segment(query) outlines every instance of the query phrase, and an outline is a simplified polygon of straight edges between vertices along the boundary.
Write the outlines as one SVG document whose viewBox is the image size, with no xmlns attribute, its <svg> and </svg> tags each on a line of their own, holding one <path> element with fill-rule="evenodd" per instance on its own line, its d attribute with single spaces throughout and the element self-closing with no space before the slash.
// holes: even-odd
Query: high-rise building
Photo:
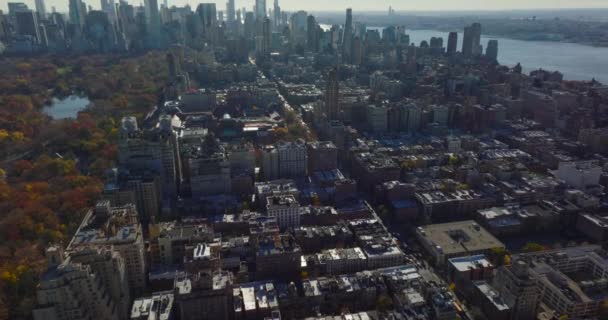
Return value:
<svg viewBox="0 0 608 320">
<path fill-rule="evenodd" d="M 27 5 L 23 3 L 19 2 L 9 2 L 8 5 L 8 13 L 11 18 L 14 18 L 16 12 L 24 11 L 28 11 L 29 9 Z"/>
<path fill-rule="evenodd" d="M 277 223 L 281 229 L 296 228 L 300 226 L 300 219 L 301 209 L 300 205 L 292 195 L 286 195 L 284 196 L 272 196 L 267 198 L 267 213 L 269 217 L 273 217 L 277 219 Z"/>
<path fill-rule="evenodd" d="M 234 25 L 236 12 L 235 5 L 235 0 L 228 0 L 227 4 L 226 5 L 226 10 L 227 16 L 226 20 L 231 27 L 232 27 L 233 23 Z"/>
<path fill-rule="evenodd" d="M 171 199 L 175 196 L 178 182 L 181 176 L 181 168 L 179 159 L 179 155 L 176 149 L 177 139 L 173 131 L 165 125 L 163 129 L 158 131 L 143 131 L 138 129 L 136 119 L 132 117 L 126 117 L 122 121 L 118 146 L 119 152 L 119 165 L 127 169 L 142 170 L 147 170 L 160 175 L 163 200 Z M 163 117 L 163 123 L 170 122 L 170 118 Z"/>
<path fill-rule="evenodd" d="M 271 145 L 269 146 L 265 146 L 262 150 L 262 173 L 265 180 L 274 180 L 279 178 L 279 155 L 276 147 Z"/>
<path fill-rule="evenodd" d="M 307 23 L 308 15 L 306 11 L 301 10 L 291 15 L 289 23 L 291 41 L 293 46 L 296 47 L 300 46 L 302 49 L 306 48 L 307 36 L 308 38 L 307 29 Z"/>
<path fill-rule="evenodd" d="M 8 23 L 6 17 L 3 13 L 0 13 L 0 41 L 5 40 L 8 36 Z"/>
<path fill-rule="evenodd" d="M 471 57 L 472 55 L 473 43 L 473 32 L 472 27 L 468 26 L 467 25 L 464 29 L 463 41 L 462 48 L 462 54 L 466 57 Z"/>
<path fill-rule="evenodd" d="M 38 15 L 39 18 L 44 20 L 45 19 L 47 18 L 47 14 L 44 0 L 36 0 L 35 3 L 36 11 Z"/>
<path fill-rule="evenodd" d="M 122 207 L 111 207 L 109 200 L 101 200 L 96 204 L 95 208 L 89 211 L 85 216 L 78 230 L 69 245 L 66 251 L 77 251 L 86 248 L 101 248 L 111 246 L 113 250 L 117 251 L 124 260 L 126 268 L 126 276 L 131 294 L 136 295 L 143 293 L 146 287 L 146 281 L 147 271 L 145 257 L 145 250 L 142 227 L 139 221 L 137 211 L 135 205 L 133 204 Z"/>
<path fill-rule="evenodd" d="M 114 49 L 116 46 L 114 27 L 110 21 L 108 16 L 105 12 L 93 10 L 88 13 L 85 20 L 85 25 L 84 32 L 87 39 L 89 39 L 96 52 L 108 52 Z"/>
<path fill-rule="evenodd" d="M 256 20 L 258 20 L 262 21 L 267 15 L 267 13 L 266 0 L 256 0 L 255 3 L 255 14 Z"/>
<path fill-rule="evenodd" d="M 318 25 L 314 16 L 310 15 L 309 15 L 307 19 L 307 43 L 308 49 L 316 53 L 319 49 L 319 42 L 317 28 Z"/>
<path fill-rule="evenodd" d="M 114 0 L 101 0 L 101 11 L 105 12 L 107 14 L 109 19 L 112 24 L 115 24 L 118 18 L 117 16 L 116 7 Z"/>
<path fill-rule="evenodd" d="M 305 142 L 302 140 L 297 140 L 293 142 L 279 142 L 277 146 L 279 165 L 279 175 L 283 178 L 288 178 L 303 177 L 307 175 L 308 162 L 307 153 L 307 148 Z"/>
<path fill-rule="evenodd" d="M 409 105 L 407 108 L 407 131 L 411 133 L 417 132 L 419 130 L 421 126 L 422 116 L 422 112 L 421 108 L 415 105 Z"/>
<path fill-rule="evenodd" d="M 82 28 L 84 25 L 87 12 L 87 8 L 85 3 L 81 0 L 70 0 L 69 5 L 69 10 L 70 22 Z"/>
<path fill-rule="evenodd" d="M 483 47 L 481 44 L 481 36 L 482 28 L 480 23 L 474 23 L 470 26 L 465 27 L 464 32 L 462 52 L 465 57 L 475 57 L 479 56 L 483 54 Z"/>
<path fill-rule="evenodd" d="M 282 20 L 281 7 L 279 6 L 279 2 L 278 0 L 274 0 L 274 4 L 273 13 L 274 17 L 273 21 L 275 29 L 276 30 L 278 29 L 281 24 L 282 26 Z"/>
<path fill-rule="evenodd" d="M 486 58 L 491 60 L 492 61 L 497 61 L 498 57 L 498 40 L 489 40 L 488 43 L 486 50 Z"/>
<path fill-rule="evenodd" d="M 127 319 L 130 312 L 130 297 L 125 260 L 118 252 L 110 248 L 93 248 L 84 248 L 69 252 L 69 257 L 73 263 L 78 263 L 89 266 L 94 274 L 99 277 L 105 288 L 115 304 L 117 308 L 117 314 L 120 319 Z"/>
<path fill-rule="evenodd" d="M 479 56 L 483 54 L 483 48 L 481 44 L 481 38 L 482 28 L 480 23 L 473 23 L 472 26 L 472 47 L 472 52 L 474 56 Z"/>
<path fill-rule="evenodd" d="M 431 107 L 433 114 L 433 122 L 438 124 L 441 126 L 446 126 L 448 125 L 449 117 L 449 110 L 447 106 L 443 105 L 433 105 Z"/>
<path fill-rule="evenodd" d="M 388 129 L 388 108 L 383 105 L 368 105 L 366 109 L 366 120 L 368 127 L 371 132 L 386 132 Z"/>
<path fill-rule="evenodd" d="M 135 203 L 137 207 L 139 215 L 141 221 L 146 222 L 150 222 L 155 220 L 159 214 L 160 210 L 160 201 L 161 197 L 160 177 L 150 174 L 140 174 L 138 175 L 132 174 L 126 182 L 125 189 L 134 191 L 135 197 Z"/>
<path fill-rule="evenodd" d="M 350 63 L 352 56 L 352 46 L 353 30 L 352 9 L 348 8 L 346 11 L 346 19 L 344 28 L 344 32 L 342 42 L 342 54 L 344 62 Z"/>
<path fill-rule="evenodd" d="M 155 48 L 160 47 L 160 41 L 161 23 L 159 9 L 157 0 L 145 0 L 145 13 L 147 25 L 147 31 L 149 39 L 148 46 Z"/>
<path fill-rule="evenodd" d="M 72 262 L 69 256 L 65 257 L 62 249 L 57 246 L 50 246 L 46 252 L 48 263 L 47 270 L 42 276 L 37 288 L 37 305 L 32 312 L 34 320 L 45 320 L 50 319 L 61 320 L 84 319 L 98 319 L 111 320 L 126 319 L 118 314 L 119 310 L 111 294 L 107 294 L 108 290 L 102 278 L 95 269 L 87 264 Z"/>
<path fill-rule="evenodd" d="M 360 37 L 356 37 L 353 39 L 352 60 L 352 64 L 356 65 L 360 65 L 363 63 L 364 53 L 365 47 L 364 49 L 364 44 Z M 399 54 L 400 58 L 401 54 Z"/>
<path fill-rule="evenodd" d="M 531 276 L 528 265 L 523 261 L 520 260 L 509 266 L 503 266 L 496 270 L 495 277 L 493 281 L 494 287 L 505 299 L 508 305 L 512 307 L 512 319 L 517 319 L 526 320 L 535 319 L 536 315 L 536 311 L 539 299 L 539 292 L 536 284 L 536 280 Z"/>
<path fill-rule="evenodd" d="M 40 42 L 41 40 L 39 25 L 38 20 L 36 13 L 30 10 L 20 11 L 14 13 L 16 30 L 17 34 L 25 36 L 31 36 L 35 42 Z"/>
<path fill-rule="evenodd" d="M 310 174 L 319 171 L 325 171 L 334 170 L 338 168 L 338 149 L 333 142 L 329 141 L 318 141 L 312 142 L 307 144 L 308 150 L 308 170 Z"/>
<path fill-rule="evenodd" d="M 452 55 L 456 54 L 458 41 L 458 33 L 456 32 L 450 32 L 449 35 L 448 39 L 447 54 L 450 56 L 454 56 Z"/>
<path fill-rule="evenodd" d="M 209 30 L 213 26 L 217 25 L 217 12 L 215 3 L 200 3 L 197 8 L 196 11 L 202 23 L 205 30 Z"/>
<path fill-rule="evenodd" d="M 327 117 L 331 120 L 338 120 L 340 111 L 339 108 L 339 87 L 338 70 L 336 66 L 329 72 L 327 82 L 327 87 L 325 95 L 325 108 Z"/>
<path fill-rule="evenodd" d="M 247 12 L 245 13 L 244 26 L 244 34 L 245 38 L 249 40 L 253 38 L 255 34 L 255 16 L 253 12 Z"/>
<path fill-rule="evenodd" d="M 202 197 L 228 193 L 231 191 L 231 170 L 228 157 L 224 147 L 212 136 L 207 136 L 203 142 L 199 145 L 189 144 L 185 144 L 181 150 L 184 163 L 184 176 L 190 185 L 192 198 L 197 199 Z"/>
<path fill-rule="evenodd" d="M 260 20 L 255 20 L 256 29 L 255 44 L 256 54 L 257 58 L 262 60 L 266 58 L 270 55 L 272 37 L 271 26 L 271 22 L 269 18 L 265 17 Z"/>
</svg>

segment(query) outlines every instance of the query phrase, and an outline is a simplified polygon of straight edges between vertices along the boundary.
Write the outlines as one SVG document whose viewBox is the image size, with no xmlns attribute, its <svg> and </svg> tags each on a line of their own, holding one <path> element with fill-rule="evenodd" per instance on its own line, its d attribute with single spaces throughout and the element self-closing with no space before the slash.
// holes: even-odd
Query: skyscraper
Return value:
<svg viewBox="0 0 608 320">
<path fill-rule="evenodd" d="M 483 54 L 483 48 L 481 45 L 481 38 L 482 28 L 480 23 L 473 23 L 471 27 L 472 27 L 472 54 L 475 56 L 479 56 Z"/>
<path fill-rule="evenodd" d="M 326 94 L 325 101 L 326 114 L 330 120 L 337 120 L 339 113 L 339 89 L 338 68 L 334 67 L 328 74 Z"/>
<path fill-rule="evenodd" d="M 271 35 L 272 37 L 271 28 L 271 23 L 270 18 L 266 17 L 260 22 L 256 22 L 259 26 L 259 31 L 256 37 L 256 53 L 259 59 L 264 59 L 268 57 L 270 53 L 271 47 Z"/>
<path fill-rule="evenodd" d="M 81 27 L 84 25 L 86 13 L 86 5 L 80 0 L 69 0 L 69 14 L 70 22 Z"/>
<path fill-rule="evenodd" d="M 492 61 L 497 61 L 498 55 L 498 40 L 489 40 L 488 43 L 486 50 L 486 58 Z"/>
<path fill-rule="evenodd" d="M 72 262 L 70 257 L 65 257 L 61 248 L 54 246 L 47 249 L 48 268 L 44 274 L 37 288 L 38 304 L 33 311 L 34 320 L 51 319 L 63 320 L 68 319 L 119 319 L 117 303 L 112 299 L 112 294 L 107 294 L 109 288 L 105 286 L 97 269 L 88 264 Z M 106 265 L 112 265 L 112 261 Z M 115 277 L 119 276 L 114 272 Z"/>
<path fill-rule="evenodd" d="M 345 23 L 343 39 L 342 44 L 342 52 L 344 61 L 349 63 L 351 59 L 352 51 L 353 24 L 352 17 L 352 9 L 348 8 L 346 11 L 346 19 Z"/>
<path fill-rule="evenodd" d="M 456 53 L 457 49 L 458 37 L 458 33 L 456 32 L 450 32 L 449 35 L 448 39 L 447 54 L 450 56 L 454 55 Z"/>
<path fill-rule="evenodd" d="M 318 44 L 319 40 L 317 36 L 317 23 L 315 17 L 311 15 L 309 15 L 307 19 L 307 43 L 308 49 L 314 52 L 318 52 Z"/>
<path fill-rule="evenodd" d="M 462 47 L 462 54 L 466 57 L 471 57 L 472 55 L 473 41 L 473 32 L 472 27 L 468 26 L 464 28 L 463 42 Z"/>
<path fill-rule="evenodd" d="M 101 11 L 105 12 L 108 16 L 109 19 L 112 24 L 115 24 L 117 20 L 116 7 L 114 1 L 115 0 L 101 0 Z"/>
<path fill-rule="evenodd" d="M 108 16 L 105 12 L 93 10 L 88 13 L 85 20 L 85 24 L 84 33 L 91 43 L 91 46 L 98 52 L 109 52 L 115 48 L 115 35 L 113 26 Z"/>
<path fill-rule="evenodd" d="M 266 4 L 266 0 L 256 0 L 255 5 L 256 19 L 262 21 L 266 16 L 267 9 Z"/>
<path fill-rule="evenodd" d="M 148 29 L 149 43 L 150 46 L 155 48 L 160 46 L 160 16 L 159 11 L 158 4 L 157 0 L 145 0 L 145 12 L 147 25 Z"/>
<path fill-rule="evenodd" d="M 229 26 L 233 26 L 231 25 L 234 24 L 235 18 L 235 0 L 228 0 L 228 1 L 226 5 L 226 10 L 227 16 L 226 21 L 228 22 Z"/>
<path fill-rule="evenodd" d="M 481 36 L 482 28 L 480 23 L 473 23 L 471 26 L 465 27 L 464 32 L 463 45 L 462 52 L 465 57 L 479 56 L 483 54 L 483 48 L 481 45 Z"/>
<path fill-rule="evenodd" d="M 255 34 L 254 32 L 255 26 L 255 17 L 253 12 L 247 12 L 245 13 L 244 24 L 244 35 L 246 39 L 252 39 Z"/>
<path fill-rule="evenodd" d="M 361 65 L 363 61 L 364 51 L 364 47 L 360 37 L 356 37 L 353 39 L 352 60 L 352 64 L 357 65 Z M 398 54 L 398 59 L 400 59 L 401 55 L 401 53 Z"/>
<path fill-rule="evenodd" d="M 0 41 L 4 40 L 8 35 L 7 29 L 6 24 L 7 26 L 6 17 L 4 14 L 0 13 Z"/>
<path fill-rule="evenodd" d="M 37 42 L 41 41 L 39 25 L 38 20 L 36 13 L 30 10 L 25 11 L 19 11 L 15 13 L 16 30 L 18 35 L 25 35 L 30 36 Z"/>
<path fill-rule="evenodd" d="M 19 2 L 9 2 L 8 5 L 8 12 L 9 16 L 14 17 L 15 13 L 21 11 L 25 11 L 29 10 L 28 6 L 26 4 Z"/>
<path fill-rule="evenodd" d="M 277 28 L 282 24 L 281 17 L 281 9 L 279 5 L 279 1 L 278 0 L 274 0 L 274 8 L 273 13 L 274 17 L 274 21 L 273 21 L 275 29 L 279 29 Z"/>
<path fill-rule="evenodd" d="M 46 19 L 47 17 L 46 9 L 45 5 L 44 0 L 37 0 L 35 1 L 36 11 L 40 19 Z"/>
<path fill-rule="evenodd" d="M 198 6 L 196 11 L 205 29 L 208 29 L 217 24 L 217 12 L 215 3 L 202 3 L 198 5 Z"/>
</svg>

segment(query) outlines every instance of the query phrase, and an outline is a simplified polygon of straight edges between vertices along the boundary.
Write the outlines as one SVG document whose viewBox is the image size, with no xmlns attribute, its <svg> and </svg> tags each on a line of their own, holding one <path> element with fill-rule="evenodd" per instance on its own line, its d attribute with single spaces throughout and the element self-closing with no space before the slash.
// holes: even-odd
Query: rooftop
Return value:
<svg viewBox="0 0 608 320">
<path fill-rule="evenodd" d="M 510 308 L 503 299 L 498 291 L 497 291 L 492 287 L 485 281 L 474 281 L 473 284 L 495 307 L 497 310 L 502 311 L 507 310 Z"/>
<path fill-rule="evenodd" d="M 418 227 L 417 231 L 419 238 L 426 242 L 436 250 L 446 255 L 467 254 L 465 253 L 486 250 L 498 247 L 504 247 L 504 244 L 502 243 L 477 223 L 471 220 L 466 221 L 456 222 L 451 223 L 437 224 Z"/>
<path fill-rule="evenodd" d="M 174 296 L 172 291 L 165 292 L 154 293 L 153 296 L 148 298 L 139 298 L 134 301 L 131 312 L 131 319 L 163 320 L 168 320 L 172 318 L 171 313 L 173 306 Z"/>
<path fill-rule="evenodd" d="M 493 266 L 487 259 L 484 255 L 475 255 L 473 256 L 468 256 L 449 259 L 449 263 L 457 270 L 461 272 L 466 272 L 474 269 L 483 268 L 488 268 Z"/>
</svg>

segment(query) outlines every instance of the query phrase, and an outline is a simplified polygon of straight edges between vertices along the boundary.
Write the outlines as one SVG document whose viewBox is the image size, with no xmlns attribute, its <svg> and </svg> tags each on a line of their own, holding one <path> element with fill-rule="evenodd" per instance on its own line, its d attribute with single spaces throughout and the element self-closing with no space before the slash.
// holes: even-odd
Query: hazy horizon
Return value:
<svg viewBox="0 0 608 320">
<path fill-rule="evenodd" d="M 335 0 L 330 2 L 325 0 L 310 0 L 303 4 L 299 1 L 293 0 L 279 0 L 281 8 L 288 11 L 298 10 L 315 11 L 338 11 L 350 7 L 357 11 L 386 11 L 390 5 L 397 11 L 501 11 L 524 10 L 579 9 L 608 8 L 608 1 L 604 0 L 538 0 L 534 1 L 526 0 L 495 0 L 491 1 L 483 0 L 435 0 L 424 3 L 417 2 L 410 0 L 386 0 L 376 1 L 350 0 Z M 218 10 L 225 10 L 226 0 L 215 1 L 168 0 L 169 6 L 183 6 L 189 3 L 193 8 L 200 3 L 216 3 Z M 68 7 L 68 0 L 45 0 L 47 11 L 51 13 L 51 7 L 56 7 L 57 11 L 66 12 Z M 0 9 L 6 12 L 9 2 L 22 2 L 27 4 L 31 9 L 35 9 L 34 0 L 0 0 Z M 243 1 L 236 0 L 236 8 L 245 7 L 251 11 L 255 0 Z M 95 9 L 99 9 L 101 0 L 83 0 L 86 4 L 91 6 Z M 127 0 L 134 5 L 144 4 L 144 0 Z M 273 6 L 273 0 L 267 0 L 268 9 Z M 160 6 L 164 0 L 157 0 Z"/>
</svg>

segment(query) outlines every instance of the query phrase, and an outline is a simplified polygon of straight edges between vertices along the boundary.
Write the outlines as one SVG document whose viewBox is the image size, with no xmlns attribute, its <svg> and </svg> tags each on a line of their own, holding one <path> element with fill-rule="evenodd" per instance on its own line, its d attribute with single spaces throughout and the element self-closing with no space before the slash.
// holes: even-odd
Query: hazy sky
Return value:
<svg viewBox="0 0 608 320">
<path fill-rule="evenodd" d="M 433 10 L 493 10 L 516 9 L 561 8 L 608 8 L 608 0 L 429 0 L 423 1 L 417 0 L 293 0 L 280 0 L 280 6 L 286 10 L 300 9 L 310 11 L 333 10 L 342 10 L 347 7 L 351 7 L 355 10 L 385 10 L 391 5 L 397 10 L 418 10 L 422 11 Z M 226 0 L 219 1 L 201 0 L 168 0 L 170 5 L 182 6 L 188 3 L 193 7 L 202 2 L 216 2 L 219 10 L 225 10 Z M 68 0 L 45 0 L 47 11 L 51 12 L 51 7 L 55 6 L 58 11 L 67 11 Z M 0 0 L 0 9 L 7 11 L 7 3 L 11 1 L 27 3 L 30 8 L 34 8 L 34 0 Z M 254 0 L 236 0 L 236 5 L 239 9 L 244 6 L 249 9 L 253 6 Z M 99 9 L 100 0 L 83 0 L 89 5 Z M 140 4 L 145 0 L 127 0 L 133 4 Z M 268 7 L 272 6 L 274 0 L 266 0 Z M 159 5 L 164 0 L 158 0 Z"/>
</svg>

